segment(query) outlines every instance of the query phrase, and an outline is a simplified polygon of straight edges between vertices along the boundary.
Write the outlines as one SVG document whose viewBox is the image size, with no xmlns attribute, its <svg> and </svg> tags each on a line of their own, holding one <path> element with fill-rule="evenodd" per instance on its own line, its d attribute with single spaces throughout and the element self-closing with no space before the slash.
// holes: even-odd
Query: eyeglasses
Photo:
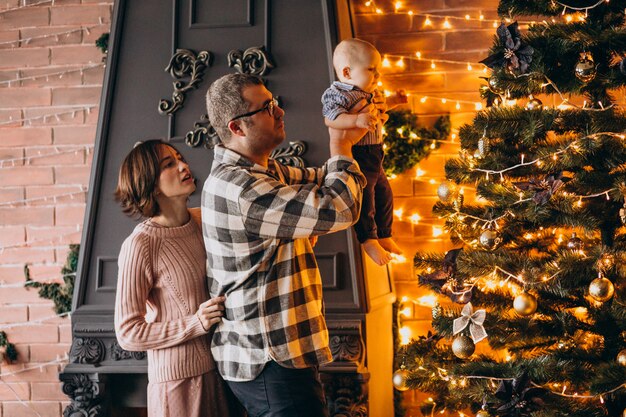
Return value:
<svg viewBox="0 0 626 417">
<path fill-rule="evenodd" d="M 272 97 L 272 98 L 266 105 L 261 108 L 257 110 L 239 115 L 231 119 L 230 121 L 233 121 L 241 118 L 248 117 L 263 111 L 266 109 L 270 117 L 273 117 L 274 115 L 275 108 L 279 106 L 278 101 L 276 98 Z"/>
</svg>

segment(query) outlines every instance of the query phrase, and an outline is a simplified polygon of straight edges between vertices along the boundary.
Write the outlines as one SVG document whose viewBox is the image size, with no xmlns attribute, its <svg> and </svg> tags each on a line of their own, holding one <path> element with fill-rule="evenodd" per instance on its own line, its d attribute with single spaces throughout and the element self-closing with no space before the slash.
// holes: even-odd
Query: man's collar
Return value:
<svg viewBox="0 0 626 417">
<path fill-rule="evenodd" d="M 214 148 L 214 160 L 224 164 L 244 167 L 251 170 L 259 172 L 268 172 L 268 169 L 254 162 L 234 151 L 225 147 L 224 145 L 216 145 Z"/>
</svg>

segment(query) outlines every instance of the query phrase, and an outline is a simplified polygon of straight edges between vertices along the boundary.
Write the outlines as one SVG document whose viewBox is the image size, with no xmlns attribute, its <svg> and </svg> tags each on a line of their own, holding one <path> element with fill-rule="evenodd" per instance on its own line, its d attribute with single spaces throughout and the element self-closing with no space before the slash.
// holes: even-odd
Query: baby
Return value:
<svg viewBox="0 0 626 417">
<path fill-rule="evenodd" d="M 367 42 L 357 39 L 347 39 L 338 44 L 333 55 L 333 65 L 339 81 L 334 82 L 322 95 L 323 113 L 326 125 L 331 128 L 351 130 L 347 133 L 362 135 L 362 139 L 352 148 L 353 154 L 367 180 L 367 184 L 364 190 L 360 219 L 355 225 L 356 236 L 369 257 L 379 265 L 386 265 L 391 259 L 391 254 L 403 253 L 391 237 L 393 216 L 393 198 L 391 188 L 383 169 L 382 164 L 384 154 L 383 149 L 382 126 L 388 120 L 387 109 L 407 102 L 407 98 L 402 89 L 387 99 L 376 89 L 380 74 L 381 56 L 374 46 Z"/>
</svg>

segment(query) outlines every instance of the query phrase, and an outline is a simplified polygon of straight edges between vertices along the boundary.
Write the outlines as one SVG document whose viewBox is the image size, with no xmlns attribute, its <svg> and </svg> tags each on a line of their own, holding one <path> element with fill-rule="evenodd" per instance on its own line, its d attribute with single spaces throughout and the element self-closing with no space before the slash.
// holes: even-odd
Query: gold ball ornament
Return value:
<svg viewBox="0 0 626 417">
<path fill-rule="evenodd" d="M 612 282 L 608 279 L 604 277 L 600 277 L 595 279 L 590 283 L 589 288 L 589 295 L 595 300 L 601 302 L 607 301 L 613 297 L 614 293 L 614 286 Z"/>
<path fill-rule="evenodd" d="M 491 416 L 488 411 L 484 410 L 479 410 L 476 415 L 476 417 L 491 417 Z"/>
<path fill-rule="evenodd" d="M 622 349 L 618 354 L 616 359 L 619 364 L 623 366 L 626 366 L 626 349 Z"/>
<path fill-rule="evenodd" d="M 487 229 L 482 232 L 479 238 L 480 245 L 485 248 L 490 250 L 495 248 L 501 241 L 501 239 L 496 231 L 491 229 Z"/>
<path fill-rule="evenodd" d="M 466 359 L 470 357 L 474 353 L 475 349 L 475 345 L 473 341 L 470 337 L 463 335 L 457 335 L 454 339 L 452 345 L 452 350 L 455 356 L 462 359 Z"/>
<path fill-rule="evenodd" d="M 543 104 L 540 99 L 535 98 L 531 98 L 527 103 L 525 107 L 526 110 L 534 110 L 541 109 L 543 105 Z"/>
<path fill-rule="evenodd" d="M 536 312 L 537 306 L 537 301 L 535 297 L 531 294 L 524 292 L 516 297 L 514 300 L 513 305 L 514 308 L 517 313 L 522 316 L 528 316 Z"/>
<path fill-rule="evenodd" d="M 409 373 L 403 366 L 394 372 L 392 378 L 392 382 L 395 388 L 399 391 L 407 391 L 409 388 L 407 384 Z"/>
<path fill-rule="evenodd" d="M 448 202 L 453 200 L 457 198 L 458 192 L 458 188 L 456 184 L 452 182 L 448 181 L 444 181 L 444 182 L 440 184 L 437 190 L 437 194 L 439 199 L 443 202 Z"/>
<path fill-rule="evenodd" d="M 597 72 L 595 63 L 592 59 L 590 54 L 583 54 L 576 64 L 575 67 L 575 74 L 577 78 L 581 81 L 585 83 L 592 81 L 595 77 Z"/>
</svg>

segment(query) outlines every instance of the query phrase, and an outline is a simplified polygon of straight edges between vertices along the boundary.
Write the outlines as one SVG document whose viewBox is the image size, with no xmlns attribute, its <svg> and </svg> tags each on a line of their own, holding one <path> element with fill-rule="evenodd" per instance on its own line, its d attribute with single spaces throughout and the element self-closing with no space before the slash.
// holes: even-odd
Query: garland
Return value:
<svg viewBox="0 0 626 417">
<path fill-rule="evenodd" d="M 418 117 L 409 110 L 388 111 L 389 118 L 384 128 L 386 132 L 384 141 L 385 147 L 385 157 L 383 161 L 383 165 L 386 175 L 390 176 L 400 174 L 412 168 L 421 160 L 428 156 L 432 150 L 437 149 L 440 145 L 439 141 L 447 138 L 451 128 L 449 115 L 439 117 L 432 128 L 428 128 L 418 125 L 417 121 Z"/>
<path fill-rule="evenodd" d="M 39 288 L 38 294 L 42 298 L 51 300 L 55 303 L 54 311 L 58 314 L 66 313 L 71 311 L 72 298 L 78 260 L 79 244 L 71 244 L 69 252 L 64 266 L 61 271 L 64 280 L 64 284 L 56 283 L 43 283 L 31 280 L 30 272 L 28 264 L 24 266 L 24 272 L 26 280 L 25 288 Z"/>
<path fill-rule="evenodd" d="M 13 362 L 17 359 L 18 353 L 14 345 L 9 342 L 5 332 L 0 330 L 0 364 L 5 360 L 9 364 Z"/>
</svg>

